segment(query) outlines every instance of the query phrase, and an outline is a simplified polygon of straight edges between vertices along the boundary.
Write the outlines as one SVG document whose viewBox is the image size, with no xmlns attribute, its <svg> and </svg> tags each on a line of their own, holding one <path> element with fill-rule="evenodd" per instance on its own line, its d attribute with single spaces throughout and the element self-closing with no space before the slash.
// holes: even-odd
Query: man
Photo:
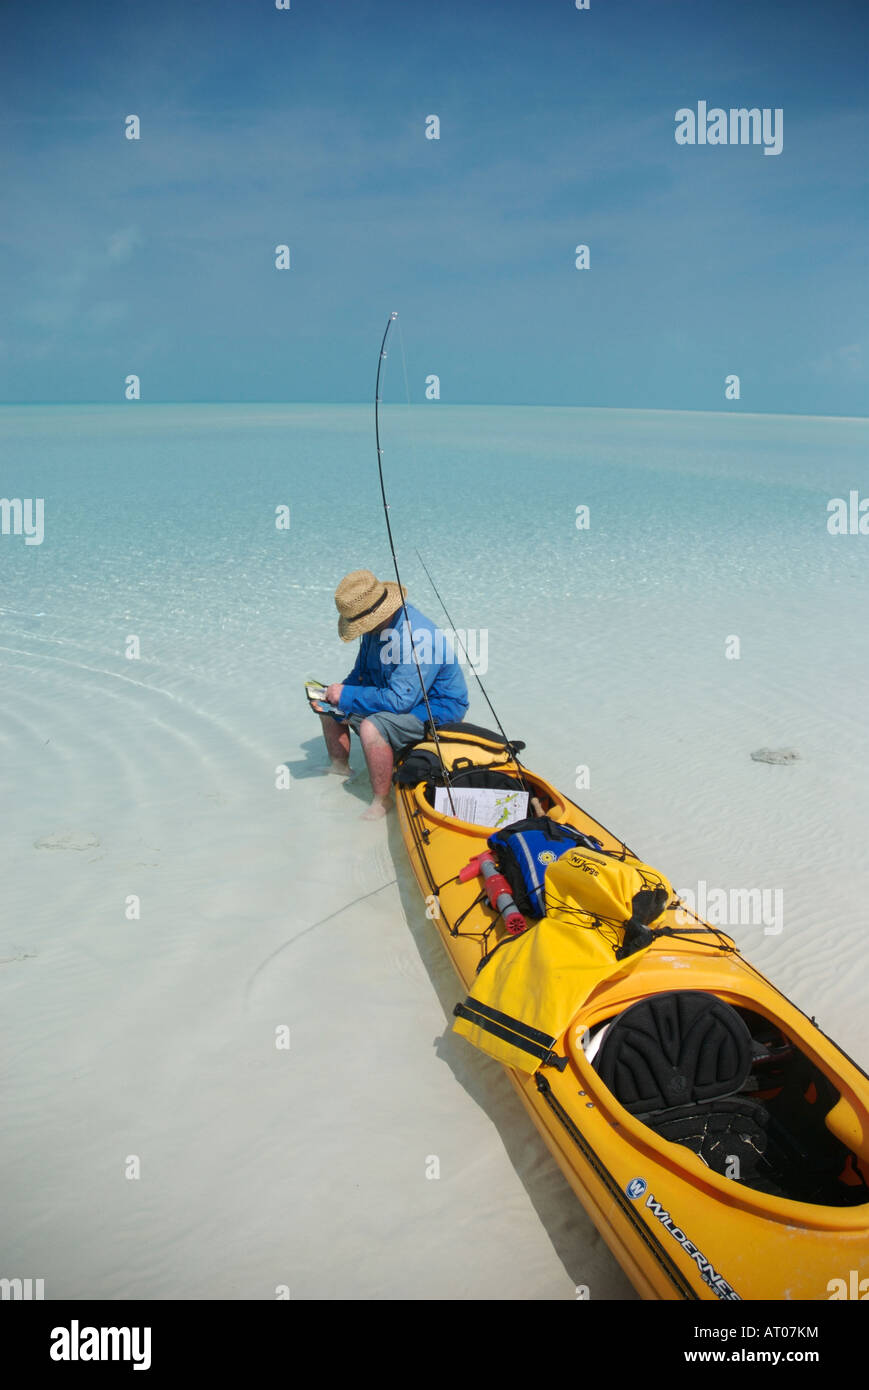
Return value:
<svg viewBox="0 0 869 1390">
<path fill-rule="evenodd" d="M 456 657 L 432 622 L 409 604 L 404 605 L 412 634 L 405 619 L 402 600 L 407 591 L 392 581 L 380 582 L 369 570 L 358 570 L 344 576 L 335 593 L 339 635 L 344 642 L 362 636 L 355 666 L 343 682 L 329 685 L 324 698 L 348 717 L 340 722 L 331 715 L 320 714 L 332 773 L 349 776 L 350 729 L 359 735 L 371 779 L 374 800 L 363 818 L 376 820 L 386 814 L 396 750 L 422 736 L 427 713 L 420 682 L 421 674 L 435 726 L 463 719 L 469 704 L 467 686 Z M 419 666 L 410 645 L 412 639 Z"/>
</svg>

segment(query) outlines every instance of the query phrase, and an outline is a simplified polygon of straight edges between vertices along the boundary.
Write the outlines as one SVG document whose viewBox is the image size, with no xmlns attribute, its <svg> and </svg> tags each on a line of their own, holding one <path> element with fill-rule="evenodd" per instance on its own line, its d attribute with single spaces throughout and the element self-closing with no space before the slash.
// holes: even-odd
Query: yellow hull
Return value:
<svg viewBox="0 0 869 1390">
<path fill-rule="evenodd" d="M 508 1067 L 509 1077 L 574 1191 L 641 1297 L 650 1299 L 825 1300 L 834 1296 L 838 1280 L 869 1293 L 869 1204 L 827 1206 L 771 1195 L 716 1173 L 686 1146 L 666 1141 L 621 1106 L 586 1059 L 578 1038 L 591 1026 L 651 994 L 678 989 L 702 989 L 771 1021 L 834 1085 L 840 1097 L 822 1123 L 851 1152 L 854 1171 L 869 1183 L 869 1078 L 795 1006 L 750 965 L 723 934 L 657 938 L 650 948 L 620 965 L 598 932 L 577 933 L 588 953 L 588 989 L 580 1009 L 554 1049 L 559 1065 L 545 1065 L 534 1075 Z M 484 953 L 506 934 L 488 905 L 470 908 L 481 888 L 478 878 L 463 884 L 454 880 L 459 870 L 486 847 L 487 830 L 434 812 L 422 785 L 395 788 L 401 831 L 413 870 L 464 991 L 469 992 Z M 547 814 L 601 840 L 606 849 L 622 851 L 621 842 L 547 783 L 525 770 L 525 780 L 540 797 Z M 474 761 L 489 762 L 491 754 L 469 742 L 460 751 Z"/>
</svg>

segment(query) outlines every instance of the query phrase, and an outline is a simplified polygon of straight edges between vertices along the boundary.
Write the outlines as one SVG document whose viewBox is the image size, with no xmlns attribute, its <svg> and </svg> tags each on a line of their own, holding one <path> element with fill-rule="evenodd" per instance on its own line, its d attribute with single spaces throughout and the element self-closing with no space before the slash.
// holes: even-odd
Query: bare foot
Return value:
<svg viewBox="0 0 869 1390">
<path fill-rule="evenodd" d="M 349 763 L 332 761 L 328 767 L 322 769 L 323 775 L 333 774 L 347 778 L 353 775 Z"/>
<path fill-rule="evenodd" d="M 377 820 L 385 816 L 389 810 L 387 799 L 383 798 L 375 798 L 360 818 L 364 820 L 371 821 Z"/>
</svg>

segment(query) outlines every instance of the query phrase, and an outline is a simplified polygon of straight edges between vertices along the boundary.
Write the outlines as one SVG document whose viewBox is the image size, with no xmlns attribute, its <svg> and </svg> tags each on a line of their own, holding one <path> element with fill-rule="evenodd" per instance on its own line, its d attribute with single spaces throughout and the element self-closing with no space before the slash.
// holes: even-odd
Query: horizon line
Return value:
<svg viewBox="0 0 869 1390">
<path fill-rule="evenodd" d="M 690 414 L 719 415 L 731 417 L 833 420 L 844 420 L 869 423 L 869 415 L 819 414 L 808 412 L 717 410 L 694 407 L 635 407 L 586 405 L 561 403 L 475 402 L 411 402 L 397 400 L 393 402 L 380 402 L 384 406 L 423 408 L 495 409 L 594 410 L 618 413 Z M 259 400 L 184 400 L 114 401 L 97 400 L 79 401 L 0 401 L 0 408 L 83 408 L 94 407 L 110 409 L 184 407 L 194 406 L 211 407 L 277 407 L 288 408 L 307 406 L 349 408 L 373 406 L 373 398 L 367 401 Z"/>
</svg>

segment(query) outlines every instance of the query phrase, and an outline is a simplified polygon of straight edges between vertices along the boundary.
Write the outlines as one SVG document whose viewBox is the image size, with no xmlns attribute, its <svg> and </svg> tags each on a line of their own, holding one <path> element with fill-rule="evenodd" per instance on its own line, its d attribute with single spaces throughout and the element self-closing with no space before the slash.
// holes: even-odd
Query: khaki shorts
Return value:
<svg viewBox="0 0 869 1390">
<path fill-rule="evenodd" d="M 362 721 L 366 719 L 370 720 L 395 753 L 406 745 L 422 739 L 424 723 L 413 715 L 380 711 L 369 714 L 352 714 L 346 721 L 350 728 L 358 735 Z"/>
</svg>

